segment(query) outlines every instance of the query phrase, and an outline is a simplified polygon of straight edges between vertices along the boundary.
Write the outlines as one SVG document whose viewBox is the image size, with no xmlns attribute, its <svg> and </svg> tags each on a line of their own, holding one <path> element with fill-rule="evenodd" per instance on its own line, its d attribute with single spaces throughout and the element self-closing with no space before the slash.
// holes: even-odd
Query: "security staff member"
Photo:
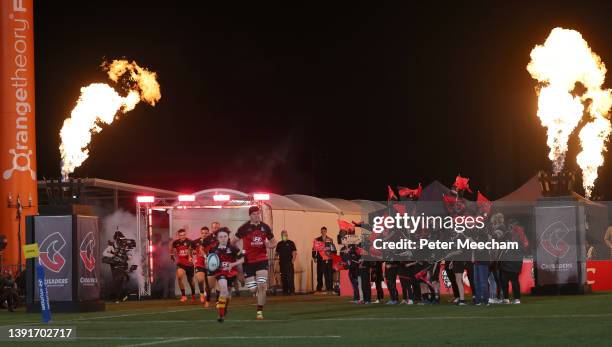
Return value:
<svg viewBox="0 0 612 347">
<path fill-rule="evenodd" d="M 297 255 L 297 251 L 294 242 L 288 239 L 288 232 L 284 229 L 281 233 L 281 241 L 277 243 L 276 250 L 279 260 L 283 293 L 285 295 L 291 295 L 295 293 L 294 282 L 294 265 Z"/>
</svg>

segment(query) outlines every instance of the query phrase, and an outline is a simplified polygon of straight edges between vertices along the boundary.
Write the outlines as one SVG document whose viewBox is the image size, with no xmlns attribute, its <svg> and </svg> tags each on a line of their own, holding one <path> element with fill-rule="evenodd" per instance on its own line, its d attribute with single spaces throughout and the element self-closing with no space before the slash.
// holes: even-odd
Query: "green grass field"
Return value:
<svg viewBox="0 0 612 347">
<path fill-rule="evenodd" d="M 58 343 L 44 342 L 45 346 L 65 345 L 82 346 L 227 346 L 306 346 L 425 345 L 612 345 L 612 292 L 584 296 L 524 297 L 522 305 L 466 306 L 459 307 L 448 304 L 432 306 L 387 306 L 382 304 L 365 306 L 349 304 L 346 298 L 323 296 L 271 297 L 265 308 L 265 321 L 256 321 L 253 298 L 237 298 L 232 301 L 227 319 L 222 325 L 216 321 L 216 312 L 213 308 L 205 309 L 200 305 L 184 304 L 171 300 L 159 300 L 108 304 L 105 312 L 81 314 L 53 314 L 53 325 L 76 326 L 78 341 Z M 39 314 L 27 314 L 22 310 L 13 314 L 0 310 L 0 325 L 35 324 L 40 320 Z M 10 345 L 28 345 L 42 342 L 17 342 Z"/>
</svg>

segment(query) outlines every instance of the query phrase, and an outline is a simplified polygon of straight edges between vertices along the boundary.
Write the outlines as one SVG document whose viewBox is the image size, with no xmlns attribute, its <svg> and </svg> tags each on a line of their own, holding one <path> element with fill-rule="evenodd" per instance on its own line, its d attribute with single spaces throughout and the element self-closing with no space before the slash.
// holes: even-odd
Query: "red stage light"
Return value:
<svg viewBox="0 0 612 347">
<path fill-rule="evenodd" d="M 153 196 L 137 196 L 137 202 L 140 203 L 153 203 L 155 199 L 155 197 Z"/>
<path fill-rule="evenodd" d="M 230 199 L 230 195 L 226 194 L 216 194 L 213 196 L 213 200 L 216 201 L 229 201 Z"/>
<path fill-rule="evenodd" d="M 254 196 L 254 200 L 259 201 L 266 201 L 270 200 L 270 195 L 267 193 L 254 193 L 253 196 Z"/>
<path fill-rule="evenodd" d="M 194 202 L 196 198 L 195 195 L 179 195 L 178 198 L 179 202 Z"/>
</svg>

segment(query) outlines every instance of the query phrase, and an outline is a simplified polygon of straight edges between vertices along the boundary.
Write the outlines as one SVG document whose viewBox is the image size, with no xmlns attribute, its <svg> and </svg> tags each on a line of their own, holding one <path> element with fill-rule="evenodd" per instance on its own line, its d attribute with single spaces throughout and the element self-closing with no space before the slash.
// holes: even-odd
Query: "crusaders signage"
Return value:
<svg viewBox="0 0 612 347">
<path fill-rule="evenodd" d="M 573 283 L 580 283 L 577 242 L 578 233 L 577 226 L 577 206 L 540 206 L 535 208 L 537 247 L 536 261 L 537 285 L 551 285 Z"/>
<path fill-rule="evenodd" d="M 76 241 L 79 246 L 78 255 L 75 255 L 75 261 L 78 261 L 78 268 L 77 272 L 78 276 L 77 292 L 79 300 L 83 301 L 99 299 L 100 292 L 99 275 L 99 268 L 96 260 L 98 256 L 98 218 L 89 216 L 76 216 L 77 239 Z"/>
<path fill-rule="evenodd" d="M 37 216 L 34 218 L 35 240 L 39 245 L 40 250 L 39 257 L 39 261 L 44 270 L 49 300 L 54 301 L 68 301 L 72 300 L 72 283 L 73 268 L 71 252 L 72 252 L 72 216 Z M 39 298 L 39 287 L 35 286 L 36 291 L 35 298 Z M 38 277 L 34 280 L 38 281 Z"/>
</svg>

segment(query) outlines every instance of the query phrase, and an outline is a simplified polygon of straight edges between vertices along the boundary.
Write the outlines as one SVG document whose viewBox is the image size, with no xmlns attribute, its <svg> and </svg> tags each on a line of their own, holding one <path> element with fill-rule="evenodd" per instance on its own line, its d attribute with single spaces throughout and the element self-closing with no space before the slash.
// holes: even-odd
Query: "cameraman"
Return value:
<svg viewBox="0 0 612 347">
<path fill-rule="evenodd" d="M 113 258 L 113 262 L 109 263 L 111 267 L 112 278 L 113 278 L 110 297 L 115 298 L 115 302 L 126 301 L 128 297 L 127 295 L 126 284 L 129 280 L 128 271 L 128 261 L 132 258 L 128 253 L 125 236 L 120 231 L 116 231 L 113 236 L 113 241 L 109 241 L 108 247 L 104 250 L 103 255 L 105 257 Z"/>
</svg>

